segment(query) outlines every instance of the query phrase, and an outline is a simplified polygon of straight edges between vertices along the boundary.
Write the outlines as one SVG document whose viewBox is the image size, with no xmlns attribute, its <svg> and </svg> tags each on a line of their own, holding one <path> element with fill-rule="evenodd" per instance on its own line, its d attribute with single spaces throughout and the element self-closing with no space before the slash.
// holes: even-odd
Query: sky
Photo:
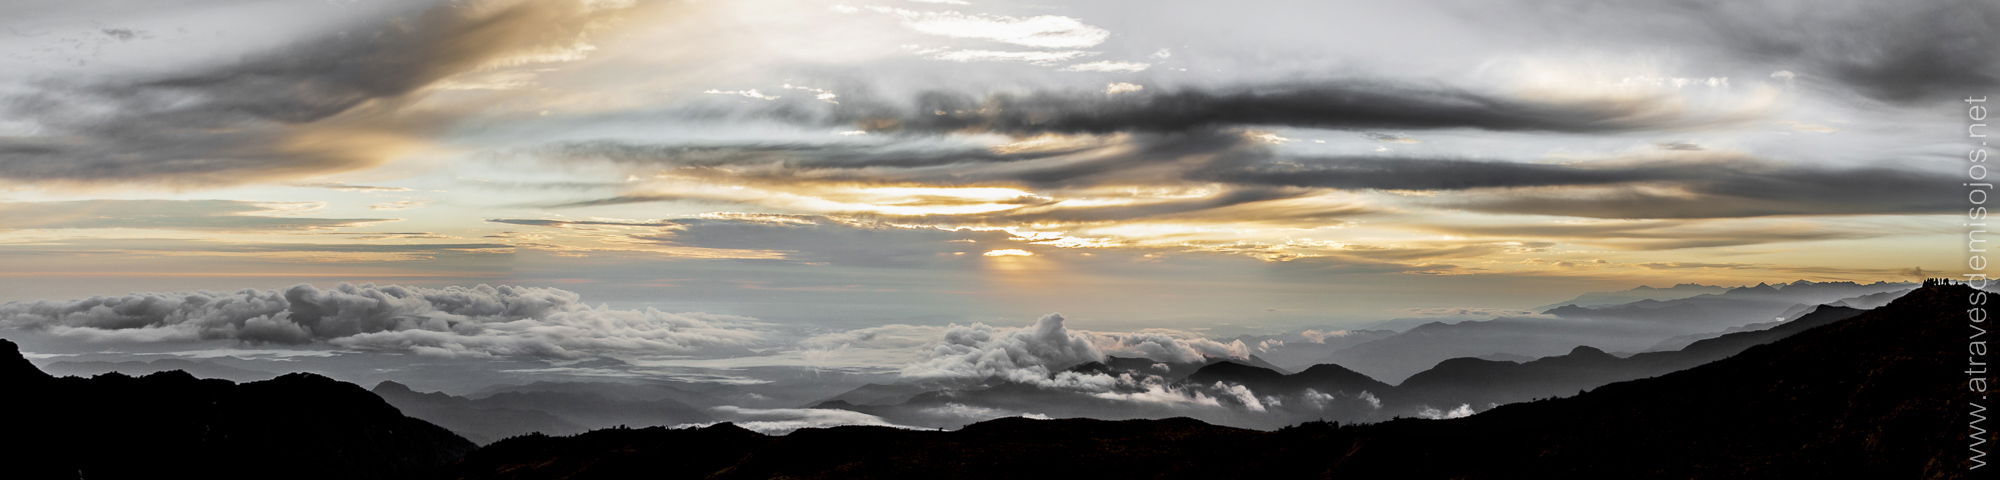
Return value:
<svg viewBox="0 0 2000 480">
<path fill-rule="evenodd" d="M 1962 269 L 1963 97 L 1994 93 L 2000 9 L 1978 0 L 1910 4 L 1854 1 L 1354 2 L 697 1 L 20 0 L 0 8 L 0 303 L 14 321 L 72 341 L 314 343 L 359 350 L 574 358 L 575 352 L 645 352 L 723 358 L 817 335 L 937 328 L 953 324 L 1029 325 L 1052 311 L 1089 330 L 1225 334 L 1364 324 L 1440 309 L 1528 309 L 1587 292 L 1694 282 L 1903 281 Z M 300 301 L 350 305 L 350 315 L 300 313 Z"/>
</svg>

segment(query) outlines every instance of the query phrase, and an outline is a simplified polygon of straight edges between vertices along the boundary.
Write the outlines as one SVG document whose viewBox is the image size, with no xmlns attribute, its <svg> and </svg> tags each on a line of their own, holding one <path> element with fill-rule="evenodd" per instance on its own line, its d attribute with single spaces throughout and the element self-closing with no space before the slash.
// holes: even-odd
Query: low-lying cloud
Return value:
<svg viewBox="0 0 2000 480">
<path fill-rule="evenodd" d="M 925 358 L 904 368 L 901 375 L 911 378 L 929 379 L 942 378 L 979 379 L 998 377 L 1015 381 L 1042 383 L 1054 378 L 1060 381 L 1075 373 L 1060 371 L 1084 363 L 1105 361 L 1108 356 L 1139 357 L 1165 362 L 1192 363 L 1214 358 L 1248 358 L 1251 349 L 1241 341 L 1221 342 L 1190 332 L 1165 329 L 1150 329 L 1137 332 L 1095 332 L 1068 329 L 1065 318 L 1059 314 L 1048 314 L 1027 327 L 1005 328 L 980 323 L 945 327 L 937 343 L 930 345 Z"/>
<path fill-rule="evenodd" d="M 746 429 L 770 435 L 780 435 L 804 428 L 820 428 L 849 425 L 884 426 L 902 428 L 915 428 L 892 423 L 873 415 L 848 410 L 807 408 L 783 409 L 761 409 L 732 406 L 720 406 L 713 409 L 717 414 Z M 711 423 L 679 425 L 675 428 L 713 425 Z"/>
<path fill-rule="evenodd" d="M 447 287 L 439 288 L 342 284 L 328 290 L 301 284 L 280 291 L 247 289 L 231 293 L 203 292 L 169 294 L 142 293 L 61 301 L 19 301 L 0 304 L 0 327 L 43 331 L 57 336 L 116 342 L 188 342 L 202 340 L 234 340 L 250 344 L 323 345 L 358 350 L 458 357 L 524 357 L 566 359 L 614 355 L 707 355 L 744 352 L 746 347 L 765 342 L 769 332 L 763 323 L 744 317 L 698 313 L 669 313 L 651 309 L 619 309 L 585 304 L 577 293 L 553 288 L 506 286 Z"/>
</svg>

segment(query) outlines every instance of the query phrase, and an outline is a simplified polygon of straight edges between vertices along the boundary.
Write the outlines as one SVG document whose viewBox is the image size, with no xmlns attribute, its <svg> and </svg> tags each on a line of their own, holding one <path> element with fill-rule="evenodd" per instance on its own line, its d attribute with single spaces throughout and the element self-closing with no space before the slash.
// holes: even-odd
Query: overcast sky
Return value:
<svg viewBox="0 0 2000 480">
<path fill-rule="evenodd" d="M 504 285 L 559 289 L 556 311 L 681 326 L 652 340 L 686 348 L 756 348 L 742 328 L 843 329 L 978 321 L 1017 326 L 1054 311 L 1087 328 L 1228 332 L 1355 324 L 1441 307 L 1522 309 L 1594 291 L 1691 282 L 1730 285 L 1796 280 L 1906 280 L 1959 268 L 1963 97 L 1995 93 L 2000 8 L 1990 2 L 1620 1 L 1573 5 L 1539 2 L 800 1 L 126 1 L 12 0 L 0 9 L 0 302 L 63 301 L 136 292 L 250 291 L 249 303 L 306 282 L 325 292 L 342 282 L 434 288 Z M 146 337 L 304 342 L 348 337 L 249 317 Z M 443 348 L 542 348 L 375 338 Z M 145 329 L 113 322 L 95 330 Z"/>
</svg>

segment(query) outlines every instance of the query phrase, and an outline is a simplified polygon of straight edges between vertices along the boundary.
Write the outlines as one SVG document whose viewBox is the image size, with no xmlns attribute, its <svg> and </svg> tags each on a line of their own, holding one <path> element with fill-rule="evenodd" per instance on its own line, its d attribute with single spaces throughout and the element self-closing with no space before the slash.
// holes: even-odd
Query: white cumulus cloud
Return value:
<svg viewBox="0 0 2000 480">
<path fill-rule="evenodd" d="M 905 27 L 922 33 L 953 38 L 981 39 L 1023 46 L 1041 48 L 1069 49 L 1093 47 L 1106 41 L 1111 34 L 1108 30 L 1087 24 L 1075 18 L 1051 15 L 1024 17 L 963 13 L 955 11 L 920 11 L 877 6 L 868 9 L 897 17 Z"/>
</svg>

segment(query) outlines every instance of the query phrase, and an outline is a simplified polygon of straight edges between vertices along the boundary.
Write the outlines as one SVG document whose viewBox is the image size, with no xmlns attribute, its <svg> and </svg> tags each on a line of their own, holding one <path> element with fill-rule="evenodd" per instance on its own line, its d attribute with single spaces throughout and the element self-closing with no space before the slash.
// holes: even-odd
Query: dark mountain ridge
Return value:
<svg viewBox="0 0 2000 480">
<path fill-rule="evenodd" d="M 15 343 L 0 339 L 0 384 L 7 387 L 0 406 L 9 415 L 6 432 L 12 446 L 1 468 L 11 478 L 286 478 L 323 479 L 424 477 L 476 447 L 441 427 L 408 417 L 361 387 L 312 374 L 297 373 L 241 384 L 219 379 L 198 379 L 182 371 L 165 371 L 137 377 L 112 372 L 88 378 L 48 376 L 23 359 Z"/>
<path fill-rule="evenodd" d="M 381 382 L 373 392 L 412 416 L 446 427 L 481 445 L 505 437 L 531 433 L 572 434 L 594 429 L 618 426 L 665 426 L 712 421 L 715 417 L 705 409 L 667 397 L 682 395 L 680 391 L 657 385 L 549 382 L 492 389 L 483 396 L 463 397 L 436 392 L 419 393 L 398 382 Z"/>
</svg>

